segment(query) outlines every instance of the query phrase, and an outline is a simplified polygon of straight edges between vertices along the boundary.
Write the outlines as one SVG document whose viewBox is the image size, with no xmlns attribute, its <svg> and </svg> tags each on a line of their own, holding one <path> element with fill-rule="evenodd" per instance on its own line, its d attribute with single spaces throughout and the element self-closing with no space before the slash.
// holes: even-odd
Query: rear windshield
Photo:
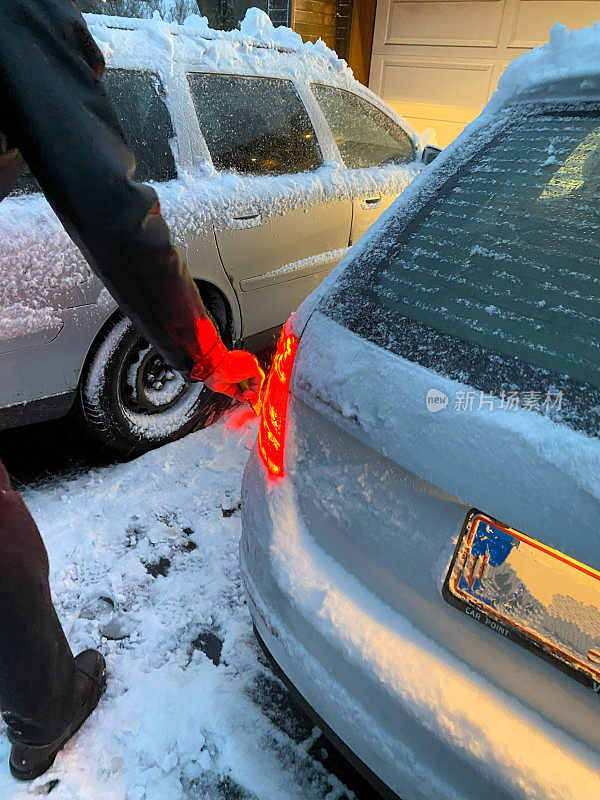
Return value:
<svg viewBox="0 0 600 800">
<path fill-rule="evenodd" d="M 321 309 L 352 330 L 382 346 L 477 386 L 484 366 L 499 375 L 499 363 L 512 364 L 514 378 L 518 364 L 559 383 L 568 379 L 598 389 L 600 382 L 600 112 L 596 110 L 576 113 L 554 112 L 526 116 L 502 132 L 443 186 L 406 226 L 395 236 L 393 226 L 386 226 L 387 237 L 362 254 L 348 268 Z"/>
</svg>

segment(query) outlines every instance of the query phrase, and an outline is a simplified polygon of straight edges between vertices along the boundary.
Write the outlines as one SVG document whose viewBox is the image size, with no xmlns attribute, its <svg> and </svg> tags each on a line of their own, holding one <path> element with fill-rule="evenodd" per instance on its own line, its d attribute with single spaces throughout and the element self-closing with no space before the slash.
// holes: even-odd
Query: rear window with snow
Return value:
<svg viewBox="0 0 600 800">
<path fill-rule="evenodd" d="M 290 80 L 203 73 L 195 73 L 188 76 L 197 116 L 212 159 L 216 169 L 241 173 L 274 174 L 296 173 L 313 170 L 321 165 L 322 159 L 312 124 L 297 92 Z"/>
<path fill-rule="evenodd" d="M 415 158 L 415 149 L 408 134 L 380 110 L 367 101 L 348 91 L 320 84 L 313 84 L 312 89 L 331 129 L 345 165 L 350 168 L 365 168 L 390 164 L 398 165 L 412 162 Z"/>
<path fill-rule="evenodd" d="M 600 385 L 600 111 L 574 113 L 556 112 L 526 116 L 500 133 L 452 177 L 408 223 L 398 220 L 398 234 L 376 241 L 350 265 L 323 306 L 323 310 L 354 331 L 391 350 L 477 386 L 482 371 L 501 373 L 501 363 L 537 368 L 563 383 L 565 377 L 597 389 Z M 393 233 L 393 223 L 385 229 Z"/>
</svg>

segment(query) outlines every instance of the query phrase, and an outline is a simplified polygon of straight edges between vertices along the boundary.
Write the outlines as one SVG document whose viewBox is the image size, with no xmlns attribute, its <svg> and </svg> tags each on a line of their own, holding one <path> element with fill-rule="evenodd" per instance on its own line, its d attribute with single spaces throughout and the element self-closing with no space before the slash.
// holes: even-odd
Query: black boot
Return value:
<svg viewBox="0 0 600 800">
<path fill-rule="evenodd" d="M 3 714 L 8 727 L 8 737 L 12 744 L 9 764 L 11 773 L 15 779 L 26 781 L 34 779 L 44 773 L 53 763 L 57 754 L 69 739 L 73 736 L 96 707 L 106 684 L 105 671 L 105 662 L 103 657 L 97 650 L 86 650 L 75 658 L 76 671 L 73 692 L 60 717 L 55 720 L 57 732 L 51 741 L 45 744 L 30 744 L 23 740 L 23 732 L 19 726 L 22 721 L 19 717 L 8 713 Z"/>
</svg>

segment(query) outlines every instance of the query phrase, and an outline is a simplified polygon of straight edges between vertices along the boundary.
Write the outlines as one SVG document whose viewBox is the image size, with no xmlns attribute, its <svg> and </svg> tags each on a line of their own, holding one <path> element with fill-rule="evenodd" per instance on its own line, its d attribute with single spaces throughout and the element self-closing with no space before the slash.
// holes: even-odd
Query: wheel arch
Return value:
<svg viewBox="0 0 600 800">
<path fill-rule="evenodd" d="M 236 319 L 235 313 L 230 300 L 219 286 L 209 281 L 201 279 L 194 279 L 205 305 L 219 325 L 226 344 L 230 347 L 237 338 L 236 332 L 239 327 L 239 323 Z M 108 312 L 97 326 L 96 332 L 91 339 L 86 355 L 80 368 L 78 382 L 80 381 L 90 360 L 97 350 L 106 333 L 115 323 L 118 319 L 124 316 L 118 306 Z"/>
<path fill-rule="evenodd" d="M 238 337 L 236 335 L 236 331 L 239 327 L 238 321 L 234 316 L 234 308 L 230 300 L 220 287 L 213 283 L 202 279 L 194 279 L 200 293 L 205 306 L 214 318 L 218 325 L 224 342 L 230 349 Z"/>
</svg>

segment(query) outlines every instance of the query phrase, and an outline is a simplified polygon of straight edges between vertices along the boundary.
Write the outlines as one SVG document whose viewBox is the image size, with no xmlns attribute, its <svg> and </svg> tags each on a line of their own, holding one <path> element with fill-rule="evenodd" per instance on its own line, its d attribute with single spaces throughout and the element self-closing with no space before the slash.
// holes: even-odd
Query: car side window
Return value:
<svg viewBox="0 0 600 800">
<path fill-rule="evenodd" d="M 169 141 L 175 136 L 169 112 L 163 98 L 164 91 L 158 76 L 153 73 L 146 71 L 119 69 L 107 69 L 104 75 L 103 82 L 117 114 L 127 143 L 136 156 L 135 180 L 142 182 L 150 181 L 163 182 L 177 177 L 177 169 Z"/>
<path fill-rule="evenodd" d="M 135 179 L 140 182 L 151 181 L 165 181 L 178 177 L 170 142 L 174 135 L 171 119 L 167 108 L 162 98 L 163 89 L 158 77 L 150 72 L 108 68 L 105 73 L 102 80 L 119 119 L 126 141 L 136 157 Z M 26 166 L 10 195 L 17 196 L 41 191 L 38 183 Z"/>
<path fill-rule="evenodd" d="M 348 91 L 320 84 L 312 84 L 312 89 L 336 141 L 343 160 L 347 167 L 352 169 L 387 165 L 392 163 L 396 165 L 409 163 L 415 160 L 415 150 L 411 140 L 407 133 L 380 110 L 364 99 Z"/>
<path fill-rule="evenodd" d="M 197 116 L 215 168 L 243 173 L 276 175 L 314 170 L 322 164 L 322 157 L 309 116 L 292 82 L 288 80 L 207 73 L 194 73 L 187 75 Z"/>
</svg>

